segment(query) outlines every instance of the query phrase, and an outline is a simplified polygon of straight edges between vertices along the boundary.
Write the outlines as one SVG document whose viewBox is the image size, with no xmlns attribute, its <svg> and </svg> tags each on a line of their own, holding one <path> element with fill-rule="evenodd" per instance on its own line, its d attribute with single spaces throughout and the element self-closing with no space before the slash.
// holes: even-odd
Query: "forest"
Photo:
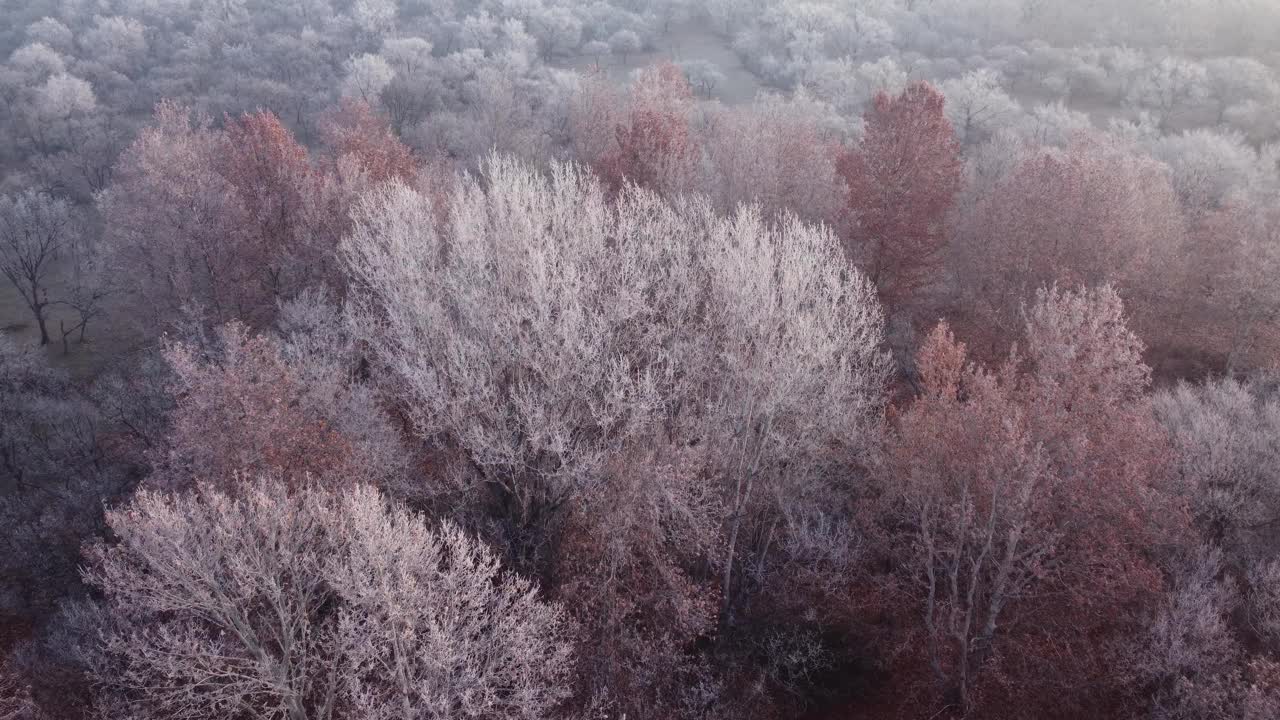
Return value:
<svg viewBox="0 0 1280 720">
<path fill-rule="evenodd" d="M 1280 2 L 1251 0 L 0 0 L 0 720 L 800 720 L 1275 719 L 1280 708 Z"/>
</svg>

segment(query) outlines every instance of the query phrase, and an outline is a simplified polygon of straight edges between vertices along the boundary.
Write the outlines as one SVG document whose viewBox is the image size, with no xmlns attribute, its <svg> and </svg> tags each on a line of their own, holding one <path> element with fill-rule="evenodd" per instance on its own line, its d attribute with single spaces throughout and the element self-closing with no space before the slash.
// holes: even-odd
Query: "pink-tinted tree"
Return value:
<svg viewBox="0 0 1280 720">
<path fill-rule="evenodd" d="M 1276 329 L 1276 320 L 1280 315 L 1280 291 L 1271 280 L 1280 268 L 1280 211 L 1241 199 L 1195 218 L 1189 227 L 1185 242 L 1166 277 L 1165 297 L 1174 314 L 1160 337 L 1170 362 L 1183 376 L 1205 371 L 1245 371 L 1269 365 L 1280 346 L 1280 333 Z"/>
<path fill-rule="evenodd" d="M 288 367 L 275 344 L 265 337 L 252 337 L 243 325 L 231 324 L 219 331 L 221 362 L 206 362 L 191 348 L 179 344 L 168 349 L 165 355 L 177 378 L 171 390 L 176 403 L 167 444 L 152 460 L 157 470 L 151 482 L 163 487 L 188 487 L 206 477 L 230 480 L 238 472 L 269 473 L 302 479 L 306 475 L 329 475 L 331 470 L 338 470 L 337 476 L 345 476 L 350 469 L 345 464 L 350 450 L 325 419 L 310 414 L 300 401 L 305 389 L 298 374 Z"/>
<path fill-rule="evenodd" d="M 1119 143 L 1096 136 L 1077 135 L 1065 150 L 1029 149 L 1013 169 L 996 182 L 963 219 L 952 254 L 952 269 L 961 289 L 964 313 L 972 322 L 975 351 L 989 357 L 1018 336 L 1022 302 L 1039 288 L 1056 282 L 1068 285 L 1113 284 L 1128 300 L 1134 326 L 1145 337 L 1158 332 L 1170 308 L 1167 295 L 1169 263 L 1181 246 L 1185 231 L 1177 198 L 1165 169 L 1157 162 L 1140 156 Z"/>
<path fill-rule="evenodd" d="M 225 134 L 211 127 L 210 120 L 172 102 L 158 104 L 154 120 L 123 153 L 116 170 L 115 181 L 101 199 L 107 230 L 105 238 L 114 271 L 129 278 L 131 319 L 155 329 L 186 315 L 200 316 L 216 323 L 239 317 L 256 324 L 263 322 L 275 304 L 270 285 L 264 280 L 270 253 L 249 231 L 248 212 L 235 184 L 223 174 L 229 149 Z"/>
<path fill-rule="evenodd" d="M 326 151 L 317 164 L 304 197 L 299 245 L 309 258 L 310 278 L 313 285 L 323 285 L 341 294 L 347 281 L 339 266 L 335 251 L 342 237 L 351 231 L 351 209 L 360 196 L 379 184 L 392 180 L 414 183 L 432 183 L 427 171 L 437 169 L 438 163 L 423 164 L 421 179 L 419 164 L 413 153 L 392 131 L 387 120 L 367 104 L 345 98 L 341 104 L 326 115 L 319 128 Z M 447 182 L 431 189 L 441 193 L 447 190 Z"/>
<path fill-rule="evenodd" d="M 413 177 L 417 169 L 416 162 L 410 149 L 396 137 L 388 120 L 374 111 L 369 104 L 345 98 L 338 108 L 331 113 L 321 127 L 323 141 L 335 159 L 351 157 L 367 176 L 370 182 L 377 183 L 392 179 L 407 181 Z"/>
<path fill-rule="evenodd" d="M 1117 294 L 1105 289 L 1078 293 L 1043 291 L 1026 317 L 1027 356 L 1013 355 L 995 372 L 973 364 L 945 324 L 934 330 L 918 356 L 924 392 L 900 415 L 888 449 L 885 483 L 890 554 L 897 559 L 891 586 L 914 629 L 905 640 L 906 675 L 927 666 L 942 704 L 988 716 L 1021 715 L 1034 706 L 1039 717 L 1097 711 L 1126 696 L 1124 678 L 1107 670 L 1106 655 L 1137 626 L 1132 611 L 1152 602 L 1162 582 L 1148 554 L 1177 516 L 1159 498 L 1165 442 L 1144 399 L 1149 373 L 1140 360 L 1141 344 L 1125 326 Z"/>
<path fill-rule="evenodd" d="M 584 646 L 592 648 L 590 665 L 582 665 L 578 692 L 584 705 L 596 704 L 616 715 L 679 717 L 691 696 L 689 687 L 708 671 L 705 656 L 692 651 L 700 640 L 714 635 L 720 597 L 714 582 L 699 570 L 722 554 L 721 505 L 696 453 L 656 447 L 630 450 L 608 462 L 601 484 L 572 507 L 552 575 L 557 598 L 570 607 L 582 627 Z"/>
<path fill-rule="evenodd" d="M 272 298 L 279 297 L 298 284 L 292 276 L 306 267 L 291 249 L 298 244 L 297 233 L 305 193 L 311 171 L 308 154 L 276 116 L 262 110 L 235 118 L 226 118 L 225 139 L 217 170 L 228 182 L 242 212 L 240 231 L 245 235 L 242 259 L 260 269 L 258 281 L 264 283 Z"/>
<path fill-rule="evenodd" d="M 841 180 L 835 169 L 840 139 L 835 130 L 823 123 L 823 112 L 831 109 L 804 95 L 788 99 L 767 95 L 750 105 L 722 109 L 710 115 L 704 134 L 708 161 L 712 173 L 710 193 L 722 210 L 729 211 L 741 204 L 757 203 L 769 217 L 789 210 L 807 221 L 835 224 L 845 201 Z"/>
<path fill-rule="evenodd" d="M 678 66 L 668 63 L 643 69 L 633 83 L 622 111 L 606 112 L 600 105 L 605 96 L 580 98 L 575 107 L 579 114 L 574 122 L 577 132 L 585 138 L 578 143 L 580 149 L 590 149 L 595 154 L 583 157 L 614 191 L 629 182 L 663 192 L 676 192 L 688 189 L 693 181 L 700 151 L 690 125 L 694 93 Z M 586 85 L 583 92 L 600 92 L 604 89 L 598 83 Z"/>
<path fill-rule="evenodd" d="M 238 319 L 254 327 L 266 327 L 275 316 L 277 304 L 318 283 L 340 289 L 343 281 L 334 261 L 337 242 L 349 229 L 349 211 L 356 198 L 371 186 L 389 179 L 405 179 L 416 173 L 413 157 L 369 107 L 349 102 L 329 117 L 323 132 L 334 162 L 315 162 L 274 114 L 261 111 L 226 120 L 224 129 L 213 128 L 209 120 L 171 102 L 158 105 L 154 125 L 145 129 L 123 155 L 112 186 L 103 196 L 108 246 L 116 272 L 127 275 L 134 291 L 133 315 L 161 323 L 192 315 L 212 325 Z"/>
<path fill-rule="evenodd" d="M 297 483 L 307 477 L 326 482 L 372 482 L 398 493 L 412 492 L 404 484 L 411 458 L 398 441 L 397 431 L 375 400 L 341 367 L 326 361 L 324 346 L 305 345 L 300 352 L 269 336 L 252 336 L 244 325 L 233 323 L 218 329 L 216 346 L 205 356 L 189 345 L 175 344 L 164 352 L 176 378 L 170 390 L 175 404 L 166 441 L 151 452 L 153 472 L 148 484 L 165 488 L 187 488 L 199 482 L 230 482 L 239 474 L 265 473 Z"/>
<path fill-rule="evenodd" d="M 960 147 L 944 109 L 945 97 L 928 83 L 914 83 L 895 97 L 880 91 L 864 118 L 866 125 L 863 141 L 841 155 L 836 165 L 848 188 L 847 215 L 849 250 L 874 282 L 883 300 L 892 306 L 902 303 L 915 291 L 936 281 L 946 239 L 944 223 L 961 183 Z"/>
</svg>

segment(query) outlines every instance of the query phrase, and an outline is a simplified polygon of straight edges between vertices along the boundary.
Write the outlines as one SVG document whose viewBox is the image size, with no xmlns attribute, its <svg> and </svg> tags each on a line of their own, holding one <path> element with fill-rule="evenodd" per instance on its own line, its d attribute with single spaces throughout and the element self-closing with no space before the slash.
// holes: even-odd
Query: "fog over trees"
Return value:
<svg viewBox="0 0 1280 720">
<path fill-rule="evenodd" d="M 1253 0 L 0 0 L 0 720 L 187 719 L 833 720 L 847 718 L 1119 718 L 1176 720 L 1280 718 L 1280 106 L 1280 3 Z"/>
</svg>

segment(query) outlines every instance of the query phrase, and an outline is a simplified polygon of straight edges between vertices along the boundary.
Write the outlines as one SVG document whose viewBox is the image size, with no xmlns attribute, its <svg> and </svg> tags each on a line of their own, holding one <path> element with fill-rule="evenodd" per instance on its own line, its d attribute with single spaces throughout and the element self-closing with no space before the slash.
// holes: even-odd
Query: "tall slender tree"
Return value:
<svg viewBox="0 0 1280 720">
<path fill-rule="evenodd" d="M 914 83 L 895 97 L 880 91 L 864 118 L 866 126 L 862 141 L 839 156 L 838 169 L 848 187 L 847 216 L 849 249 L 876 286 L 882 299 L 890 306 L 900 305 L 915 291 L 937 280 L 946 238 L 944 223 L 961 183 L 960 146 L 944 110 L 945 97 L 928 83 Z"/>
</svg>

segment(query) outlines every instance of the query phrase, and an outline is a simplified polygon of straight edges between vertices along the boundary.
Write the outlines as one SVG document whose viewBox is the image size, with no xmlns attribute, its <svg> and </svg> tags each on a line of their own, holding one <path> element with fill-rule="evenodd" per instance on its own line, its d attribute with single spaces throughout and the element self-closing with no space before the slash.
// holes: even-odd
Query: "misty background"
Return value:
<svg viewBox="0 0 1280 720">
<path fill-rule="evenodd" d="M 929 80 L 944 92 L 950 117 L 971 157 L 990 140 L 1006 146 L 1014 138 L 1061 145 L 1074 131 L 1091 127 L 1127 138 L 1172 169 L 1180 190 L 1202 185 L 1217 198 L 1239 192 L 1275 193 L 1279 129 L 1280 6 L 1266 0 L 1156 0 L 1065 2 L 1046 0 L 874 0 L 867 2 L 748 2 L 675 0 L 624 2 L 361 0 L 349 3 L 324 0 L 106 0 L 78 2 L 5 0 L 0 9 L 0 192 L 43 190 L 85 206 L 110 183 L 114 163 L 162 98 L 175 100 L 219 118 L 259 108 L 275 112 L 304 144 L 315 143 L 321 113 L 344 96 L 360 98 L 388 114 L 397 133 L 420 154 L 445 154 L 468 165 L 491 149 L 542 162 L 572 156 L 568 118 L 573 95 L 586 74 L 599 72 L 623 86 L 636 68 L 670 60 L 684 70 L 711 118 L 716 105 L 745 106 L 771 94 L 806 106 L 841 141 L 857 140 L 863 111 L 877 90 L 899 90 L 912 80 Z M 0 290 L 0 327 L 29 334 L 23 308 L 10 286 Z M 67 292 L 66 257 L 50 292 Z"/>
</svg>

